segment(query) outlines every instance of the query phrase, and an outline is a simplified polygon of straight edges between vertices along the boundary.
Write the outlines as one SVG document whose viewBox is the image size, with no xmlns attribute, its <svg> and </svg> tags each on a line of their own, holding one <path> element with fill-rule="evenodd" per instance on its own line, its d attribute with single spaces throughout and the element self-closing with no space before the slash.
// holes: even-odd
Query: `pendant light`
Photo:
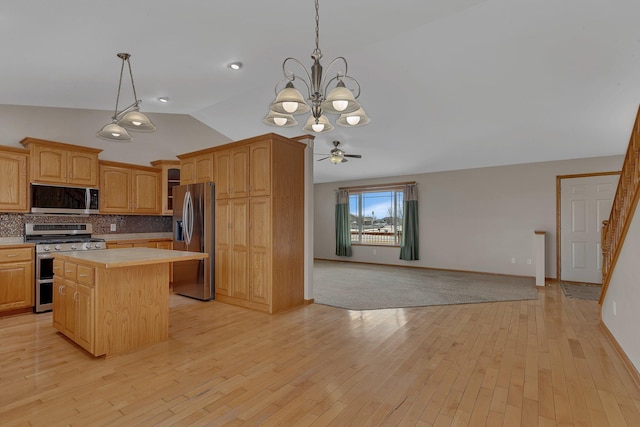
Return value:
<svg viewBox="0 0 640 427">
<path fill-rule="evenodd" d="M 118 53 L 117 55 L 122 61 L 118 89 L 114 114 L 112 117 L 112 122 L 104 126 L 97 134 L 98 137 L 106 140 L 127 142 L 133 139 L 129 134 L 127 130 L 142 132 L 152 132 L 156 130 L 156 127 L 146 115 L 139 111 L 139 105 L 142 101 L 138 100 L 132 73 L 130 61 L 131 54 L 125 53 Z M 121 111 L 118 111 L 119 100 L 120 96 L 123 75 L 125 62 L 127 63 L 133 91 L 134 99 L 134 103 Z"/>
</svg>

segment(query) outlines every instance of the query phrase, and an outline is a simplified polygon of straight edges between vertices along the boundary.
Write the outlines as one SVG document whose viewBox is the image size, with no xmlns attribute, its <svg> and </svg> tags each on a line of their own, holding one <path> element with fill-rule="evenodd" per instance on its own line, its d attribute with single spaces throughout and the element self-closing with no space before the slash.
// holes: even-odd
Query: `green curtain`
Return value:
<svg viewBox="0 0 640 427">
<path fill-rule="evenodd" d="M 341 256 L 351 257 L 352 255 L 350 224 L 349 199 L 349 194 L 347 190 L 338 190 L 335 211 L 336 235 L 336 255 Z"/>
<path fill-rule="evenodd" d="M 400 259 L 405 260 L 419 260 L 419 237 L 418 214 L 418 197 L 416 184 L 410 184 L 405 186 L 404 193 L 402 228 L 401 248 L 400 253 Z"/>
</svg>

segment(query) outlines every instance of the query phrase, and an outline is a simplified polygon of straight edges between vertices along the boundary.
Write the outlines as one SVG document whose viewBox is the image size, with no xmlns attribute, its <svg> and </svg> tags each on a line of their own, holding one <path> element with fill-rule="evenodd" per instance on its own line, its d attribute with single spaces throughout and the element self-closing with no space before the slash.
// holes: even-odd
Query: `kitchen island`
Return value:
<svg viewBox="0 0 640 427">
<path fill-rule="evenodd" d="M 54 266 L 53 326 L 70 339 L 95 356 L 111 356 L 164 340 L 168 338 L 169 287 L 169 268 L 171 262 L 204 259 L 209 256 L 205 253 L 145 248 L 125 248 L 94 251 L 76 251 L 55 254 Z"/>
</svg>

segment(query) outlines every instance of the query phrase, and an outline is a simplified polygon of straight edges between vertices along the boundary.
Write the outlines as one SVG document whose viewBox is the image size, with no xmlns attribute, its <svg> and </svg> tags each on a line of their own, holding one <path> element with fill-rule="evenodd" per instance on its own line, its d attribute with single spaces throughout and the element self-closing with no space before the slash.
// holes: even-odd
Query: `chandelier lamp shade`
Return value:
<svg viewBox="0 0 640 427">
<path fill-rule="evenodd" d="M 97 134 L 98 138 L 107 139 L 105 140 L 127 142 L 133 139 L 127 131 L 148 132 L 152 132 L 156 130 L 155 126 L 147 116 L 140 111 L 139 105 L 142 101 L 138 100 L 132 73 L 130 61 L 131 54 L 126 53 L 118 53 L 117 56 L 122 60 L 118 89 L 115 108 L 111 123 L 104 126 Z M 120 111 L 118 111 L 119 100 L 120 96 L 125 62 L 127 63 L 133 91 L 134 99 L 134 103 Z"/>
<path fill-rule="evenodd" d="M 323 55 L 319 47 L 319 2 L 315 0 L 315 48 L 310 56 L 313 61 L 310 73 L 300 61 L 290 56 L 283 61 L 282 68 L 284 78 L 277 83 L 275 88 L 276 98 L 271 104 L 269 114 L 263 119 L 264 123 L 274 126 L 287 127 L 296 126 L 297 122 L 292 116 L 312 112 L 303 128 L 306 132 L 324 133 L 335 129 L 324 113 L 340 115 L 335 124 L 347 127 L 361 126 L 369 123 L 370 119 L 356 100 L 360 94 L 360 86 L 356 79 L 348 75 L 348 65 L 345 57 L 337 57 L 330 62 L 327 68 L 327 74 L 323 75 L 323 68 L 320 62 Z M 299 82 L 306 87 L 306 97 L 294 86 L 294 82 Z M 299 68 L 301 72 L 295 73 L 290 67 Z M 334 68 L 333 74 L 328 73 Z"/>
</svg>

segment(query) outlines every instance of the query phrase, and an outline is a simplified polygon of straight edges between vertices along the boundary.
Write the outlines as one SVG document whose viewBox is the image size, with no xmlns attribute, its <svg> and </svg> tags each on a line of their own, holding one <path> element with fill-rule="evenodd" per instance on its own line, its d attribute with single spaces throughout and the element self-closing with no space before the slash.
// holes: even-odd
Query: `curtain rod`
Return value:
<svg viewBox="0 0 640 427">
<path fill-rule="evenodd" d="M 407 185 L 417 184 L 417 182 L 413 181 L 411 182 L 403 182 L 387 184 L 375 185 L 365 185 L 357 186 L 343 187 L 339 187 L 338 190 L 349 190 L 370 189 L 374 190 L 377 189 L 381 189 L 394 188 L 401 187 Z"/>
</svg>

